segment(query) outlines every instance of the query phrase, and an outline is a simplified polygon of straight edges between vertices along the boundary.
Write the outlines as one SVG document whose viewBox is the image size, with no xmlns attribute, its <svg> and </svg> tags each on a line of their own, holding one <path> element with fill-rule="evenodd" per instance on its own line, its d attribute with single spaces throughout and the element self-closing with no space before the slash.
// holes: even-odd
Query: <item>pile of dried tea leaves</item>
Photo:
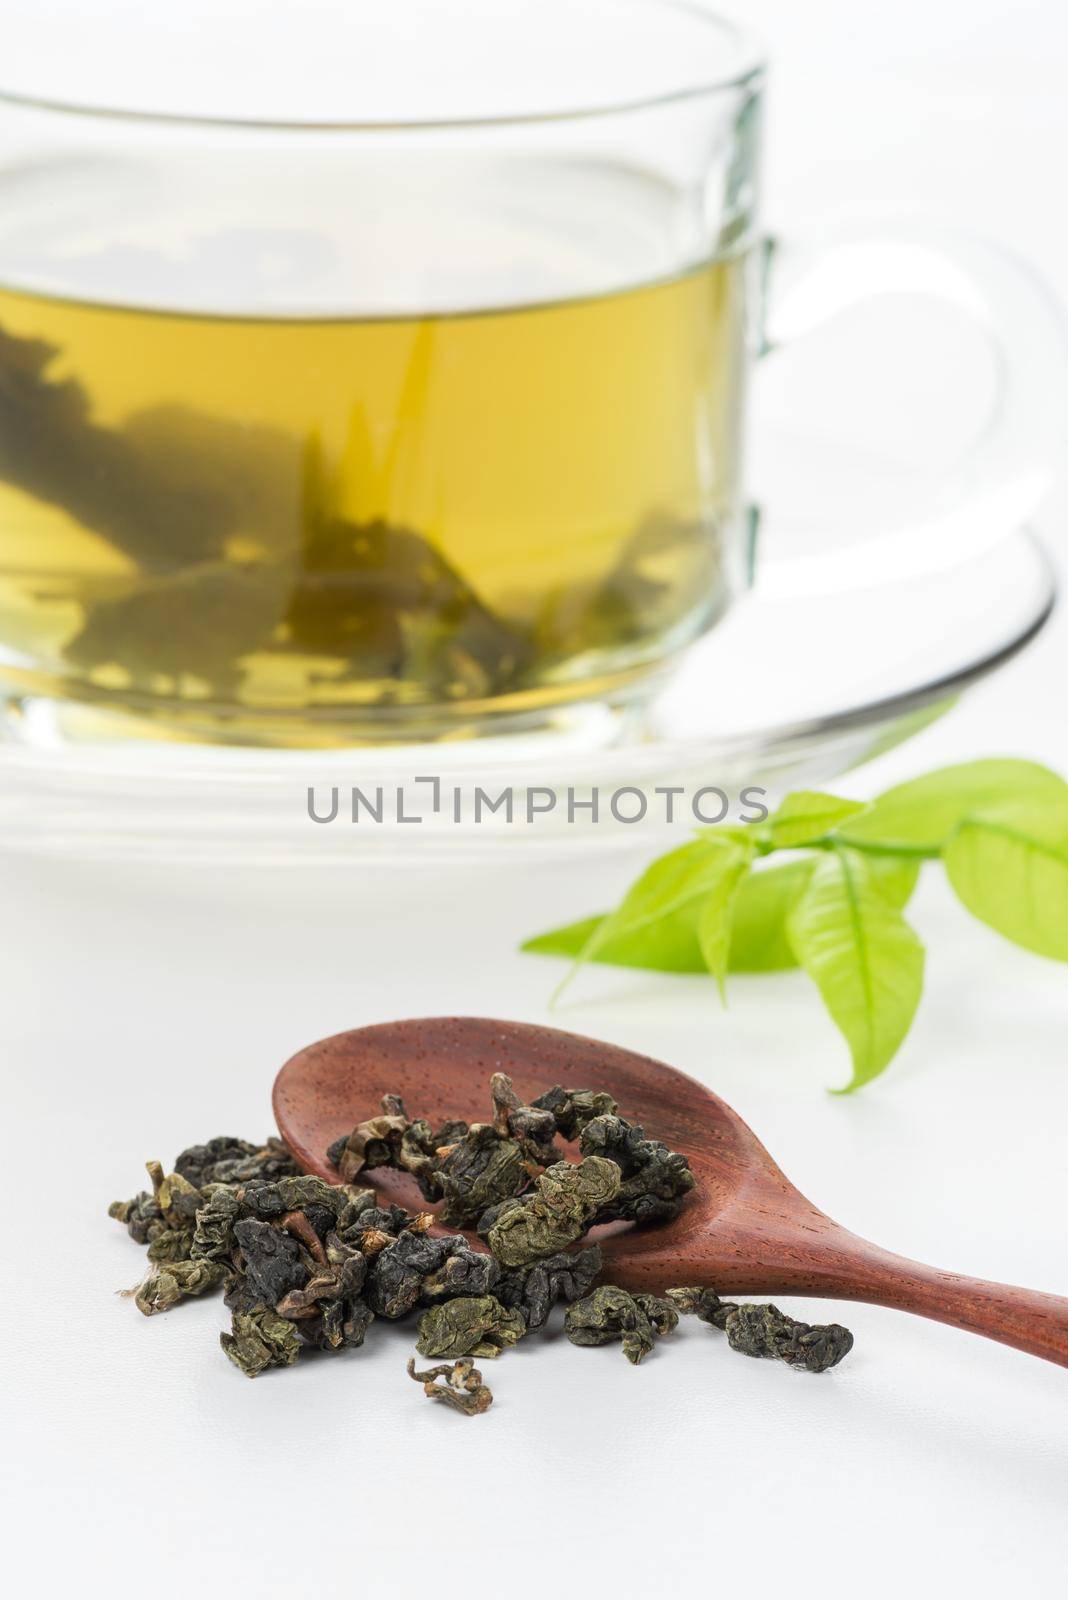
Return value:
<svg viewBox="0 0 1068 1600">
<path fill-rule="evenodd" d="M 380 1114 L 361 1123 L 327 1152 L 342 1181 L 334 1185 L 301 1172 L 283 1143 L 217 1138 L 181 1152 L 170 1175 L 156 1161 L 147 1164 L 153 1188 L 109 1209 L 147 1251 L 151 1268 L 133 1296 L 145 1315 L 168 1310 L 181 1300 L 221 1286 L 233 1325 L 220 1339 L 228 1358 L 250 1377 L 295 1362 L 306 1348 L 333 1351 L 360 1346 L 373 1320 L 419 1316 L 417 1350 L 444 1364 L 412 1373 L 430 1398 L 470 1415 L 485 1411 L 493 1400 L 471 1358 L 495 1356 L 545 1325 L 554 1304 L 566 1303 L 565 1333 L 576 1346 L 619 1342 L 627 1359 L 636 1365 L 686 1312 L 725 1332 L 731 1349 L 816 1372 L 836 1365 L 853 1345 L 851 1333 L 837 1325 L 809 1327 L 768 1306 L 725 1303 L 710 1288 L 678 1288 L 661 1297 L 594 1283 L 603 1267 L 599 1247 L 581 1240 L 591 1226 L 618 1219 L 653 1224 L 676 1217 L 695 1181 L 687 1161 L 623 1117 L 609 1094 L 554 1088 L 525 1106 L 504 1073 L 491 1078 L 493 1120 L 483 1123 L 448 1122 L 436 1130 L 423 1118 L 410 1118 L 399 1096 L 384 1096 Z M 487 1248 L 476 1249 L 462 1232 L 431 1231 L 435 1214 L 386 1203 L 355 1180 L 383 1166 L 408 1172 L 448 1226 L 474 1229 Z M 559 1140 L 578 1141 L 579 1160 L 565 1161 Z"/>
</svg>

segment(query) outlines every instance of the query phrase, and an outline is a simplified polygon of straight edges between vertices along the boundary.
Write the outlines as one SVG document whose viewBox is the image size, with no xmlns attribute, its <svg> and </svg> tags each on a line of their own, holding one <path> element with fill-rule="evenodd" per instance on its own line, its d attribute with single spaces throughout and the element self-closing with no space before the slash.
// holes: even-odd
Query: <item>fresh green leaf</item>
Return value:
<svg viewBox="0 0 1068 1600">
<path fill-rule="evenodd" d="M 896 910 L 903 910 L 910 900 L 919 879 L 922 863 L 919 859 L 872 855 L 864 857 L 872 883 Z"/>
<path fill-rule="evenodd" d="M 597 963 L 673 973 L 707 974 L 708 970 L 697 935 L 700 902 L 695 901 L 685 905 L 639 931 L 610 939 L 589 958 Z M 538 954 L 576 958 L 590 942 L 591 935 L 604 920 L 604 916 L 594 916 L 567 925 L 526 941 L 521 947 L 524 951 Z"/>
<path fill-rule="evenodd" d="M 732 903 L 727 972 L 768 973 L 798 966 L 786 935 L 786 913 L 814 870 L 811 857 L 756 868 L 743 878 Z M 702 905 L 700 900 L 689 902 L 638 931 L 609 939 L 590 959 L 599 964 L 683 974 L 706 974 L 708 970 L 698 934 Z M 525 941 L 521 947 L 524 952 L 574 959 L 578 957 L 605 916 L 601 915 L 579 920 Z M 919 875 L 919 863 L 888 857 L 869 857 L 869 872 L 899 910 L 906 904 Z"/>
<path fill-rule="evenodd" d="M 574 923 L 527 942 L 526 950 L 680 974 L 711 971 L 722 988 L 725 972 L 771 972 L 802 964 L 817 984 L 828 1010 L 850 1047 L 854 1067 L 848 1089 L 855 1089 L 883 1071 L 907 1034 L 922 991 L 925 952 L 902 914 L 918 880 L 922 859 L 941 854 L 957 896 L 975 915 L 1026 948 L 1068 962 L 1068 783 L 1039 764 L 1005 758 L 949 767 L 886 791 L 871 807 L 812 791 L 794 793 L 765 824 L 708 829 L 648 868 L 615 912 Z M 760 853 L 807 847 L 806 855 L 771 867 L 752 864 Z"/>
<path fill-rule="evenodd" d="M 715 838 L 720 841 L 731 841 L 740 844 L 752 853 L 757 829 L 753 823 L 731 824 L 722 823 L 711 825 L 715 830 Z M 705 826 L 694 830 L 696 837 L 706 839 L 709 835 L 709 827 Z"/>
<path fill-rule="evenodd" d="M 698 838 L 668 853 L 652 863 L 630 889 L 617 909 L 608 914 L 590 935 L 565 983 L 579 965 L 595 956 L 617 938 L 639 934 L 688 904 L 701 900 L 716 887 L 722 875 L 745 848 L 731 838 L 718 838 L 712 829 Z"/>
<path fill-rule="evenodd" d="M 812 874 L 815 862 L 809 857 L 753 870 L 742 884 L 734 902 L 728 965 L 729 972 L 755 973 L 787 970 L 799 964 L 787 936 L 786 922 L 789 910 Z M 880 891 L 898 911 L 906 906 L 919 879 L 919 861 L 875 856 L 866 858 L 869 876 Z"/>
<path fill-rule="evenodd" d="M 751 972 L 773 971 L 797 965 L 785 937 L 785 912 L 811 871 L 811 862 L 800 860 L 752 872 L 743 878 L 733 901 L 728 954 L 728 971 Z M 709 974 L 698 933 L 703 903 L 695 899 L 636 932 L 612 937 L 589 958 L 597 963 L 673 973 Z M 575 959 L 589 943 L 592 932 L 606 919 L 603 915 L 582 919 L 527 940 L 521 947 L 525 952 Z"/>
<path fill-rule="evenodd" d="M 801 790 L 787 795 L 780 806 L 757 830 L 761 843 L 767 847 L 778 850 L 798 847 L 822 838 L 838 829 L 846 820 L 870 810 L 870 804 L 842 798 L 816 791 Z"/>
<path fill-rule="evenodd" d="M 953 832 L 943 853 L 948 879 L 961 902 L 977 917 L 1014 942 L 1041 955 L 1068 962 L 1068 790 L 1062 800 L 1033 797 L 964 818 Z"/>
<path fill-rule="evenodd" d="M 839 832 L 845 842 L 908 849 L 918 854 L 939 852 L 963 817 L 998 803 L 1028 799 L 1068 799 L 1068 784 L 1048 768 L 1028 761 L 1007 758 L 983 760 L 946 767 L 887 790 L 864 815 L 847 822 Z"/>
<path fill-rule="evenodd" d="M 743 878 L 733 903 L 728 954 L 728 972 L 767 972 L 793 967 L 797 964 L 785 936 L 785 913 L 812 870 L 812 862 L 800 860 L 753 871 Z M 695 899 L 636 932 L 612 937 L 589 958 L 598 963 L 639 969 L 707 975 L 709 971 L 698 934 L 703 902 Z M 603 915 L 582 919 L 527 940 L 521 947 L 524 952 L 575 959 L 589 943 L 592 932 L 606 919 Z"/>
<path fill-rule="evenodd" d="M 729 971 L 754 973 L 778 971 L 795 967 L 797 962 L 786 935 L 786 918 L 790 908 L 810 877 L 813 867 L 812 859 L 800 859 L 752 871 L 742 883 L 734 901 L 728 958 Z"/>
<path fill-rule="evenodd" d="M 708 969 L 715 979 L 722 999 L 725 995 L 725 983 L 731 938 L 732 909 L 739 889 L 749 870 L 752 859 L 752 849 L 736 844 L 722 853 L 722 865 L 718 875 L 701 897 L 697 933 L 702 954 Z"/>
<path fill-rule="evenodd" d="M 883 890 L 862 856 L 851 850 L 835 849 L 821 858 L 787 919 L 788 936 L 796 957 L 815 982 L 831 1016 L 846 1039 L 852 1055 L 853 1075 L 846 1089 L 856 1089 L 882 1072 L 895 1054 L 911 1025 L 922 991 L 924 956 L 922 944 Z"/>
</svg>

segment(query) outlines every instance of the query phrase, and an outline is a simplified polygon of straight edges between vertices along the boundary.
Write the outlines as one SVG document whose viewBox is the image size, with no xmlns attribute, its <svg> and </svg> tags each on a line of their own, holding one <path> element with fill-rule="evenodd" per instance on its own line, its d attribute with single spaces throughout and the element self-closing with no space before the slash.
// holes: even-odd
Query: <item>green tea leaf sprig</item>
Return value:
<svg viewBox="0 0 1068 1600">
<path fill-rule="evenodd" d="M 893 787 L 869 804 L 814 791 L 795 791 L 764 822 L 711 828 L 651 863 L 613 911 L 559 928 L 525 942 L 526 951 L 572 958 L 572 974 L 587 961 L 674 973 L 711 973 L 723 993 L 727 972 L 769 973 L 799 966 L 811 977 L 851 1052 L 852 1076 L 841 1092 L 855 1090 L 883 1072 L 902 1044 L 917 1010 L 923 989 L 925 947 L 903 914 L 926 862 L 940 860 L 957 898 L 974 916 L 1026 950 L 1068 962 L 1068 782 L 1037 763 L 1002 757 L 950 766 Z M 788 859 L 770 864 L 767 857 L 789 851 Z"/>
</svg>

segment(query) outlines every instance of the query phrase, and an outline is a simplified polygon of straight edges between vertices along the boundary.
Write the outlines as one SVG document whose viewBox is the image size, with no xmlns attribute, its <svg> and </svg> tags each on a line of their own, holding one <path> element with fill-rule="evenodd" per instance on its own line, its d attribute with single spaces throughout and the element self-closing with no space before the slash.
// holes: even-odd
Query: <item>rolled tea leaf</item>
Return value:
<svg viewBox="0 0 1068 1600">
<path fill-rule="evenodd" d="M 246 1312 L 235 1312 L 232 1319 L 232 1331 L 220 1334 L 220 1343 L 228 1358 L 251 1379 L 271 1367 L 290 1366 L 297 1360 L 303 1345 L 293 1323 L 266 1306 L 259 1305 Z"/>
<path fill-rule="evenodd" d="M 675 1329 L 680 1314 L 669 1300 L 645 1293 L 630 1293 L 612 1284 L 595 1289 L 590 1295 L 569 1306 L 565 1314 L 565 1332 L 572 1343 L 582 1346 L 598 1346 L 619 1340 L 627 1360 L 636 1365 L 652 1350 L 656 1338 Z"/>
<path fill-rule="evenodd" d="M 166 1311 L 183 1299 L 199 1295 L 219 1285 L 226 1275 L 225 1268 L 218 1263 L 205 1260 L 183 1260 L 170 1262 L 148 1276 L 135 1292 L 135 1303 L 145 1316 L 149 1316 Z"/>
<path fill-rule="evenodd" d="M 524 1149 L 518 1141 L 500 1135 L 491 1124 L 476 1124 L 456 1144 L 438 1166 L 436 1174 L 437 1191 L 444 1198 L 443 1221 L 450 1226 L 463 1226 L 475 1223 L 486 1210 L 519 1193 L 530 1182 Z"/>
<path fill-rule="evenodd" d="M 448 1295 L 484 1296 L 495 1287 L 500 1268 L 492 1256 L 472 1250 L 467 1240 L 460 1235 L 430 1237 L 427 1233 L 405 1230 L 375 1253 L 368 1280 L 367 1301 L 375 1313 L 392 1320 L 405 1316 L 419 1305 L 441 1299 Z"/>
<path fill-rule="evenodd" d="M 574 1165 L 564 1162 L 555 1163 L 540 1176 L 529 1199 L 506 1202 L 486 1233 L 492 1254 L 506 1268 L 522 1266 L 534 1260 L 556 1254 L 581 1237 L 594 1217 L 613 1201 L 620 1190 L 621 1172 L 615 1162 L 593 1155 Z"/>
<path fill-rule="evenodd" d="M 598 1209 L 595 1220 L 599 1222 L 621 1219 L 644 1223 L 669 1221 L 679 1214 L 685 1195 L 694 1187 L 695 1180 L 686 1157 L 670 1150 L 663 1142 L 646 1138 L 643 1128 L 617 1115 L 605 1115 L 591 1120 L 581 1131 L 579 1146 L 584 1156 L 601 1156 L 614 1163 L 620 1170 L 621 1182 L 615 1195 Z"/>
<path fill-rule="evenodd" d="M 743 1304 L 731 1308 L 724 1320 L 723 1326 L 732 1349 L 752 1357 L 780 1360 L 792 1367 L 816 1373 L 825 1371 L 837 1364 L 852 1348 L 853 1336 L 847 1328 L 837 1324 L 809 1325 L 792 1318 L 773 1305 Z"/>
<path fill-rule="evenodd" d="M 667 1298 L 680 1314 L 694 1314 L 702 1321 L 726 1333 L 731 1349 L 753 1357 L 781 1360 L 793 1367 L 815 1373 L 825 1371 L 840 1362 L 853 1346 L 853 1334 L 839 1324 L 810 1325 L 790 1317 L 771 1304 L 737 1303 L 721 1300 L 713 1289 L 698 1286 L 668 1289 Z"/>
<path fill-rule="evenodd" d="M 492 1295 L 476 1297 L 458 1297 L 431 1308 L 421 1317 L 417 1347 L 421 1355 L 442 1358 L 476 1356 L 494 1358 L 503 1350 L 517 1343 L 528 1330 L 520 1311 L 505 1307 Z"/>
<path fill-rule="evenodd" d="M 602 1258 L 599 1246 L 592 1244 L 578 1250 L 560 1253 L 502 1273 L 494 1288 L 495 1295 L 505 1306 L 516 1307 L 521 1311 L 528 1330 L 533 1331 L 545 1325 L 552 1307 L 560 1301 L 569 1303 L 586 1295 L 602 1268 Z"/>
</svg>

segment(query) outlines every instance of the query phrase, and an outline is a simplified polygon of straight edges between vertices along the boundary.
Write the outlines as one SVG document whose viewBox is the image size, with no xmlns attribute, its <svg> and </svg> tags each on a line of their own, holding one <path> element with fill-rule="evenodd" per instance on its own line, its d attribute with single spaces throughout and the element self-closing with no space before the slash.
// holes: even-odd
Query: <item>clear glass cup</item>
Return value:
<svg viewBox="0 0 1068 1600">
<path fill-rule="evenodd" d="M 873 234 L 841 240 L 803 264 L 766 318 L 767 248 L 757 235 L 757 167 L 763 79 L 760 51 L 734 25 L 675 0 L 392 0 L 344 5 L 193 0 L 174 11 L 114 0 L 105 26 L 67 0 L 49 0 L 27 15 L 0 74 L 0 686 L 8 737 L 77 741 L 165 739 L 298 748 L 420 741 L 546 726 L 594 707 L 633 705 L 752 583 L 755 522 L 745 496 L 742 449 L 749 358 L 820 327 L 860 297 L 920 293 L 972 318 L 997 370 L 990 412 L 968 449 L 933 476 L 923 509 L 871 520 L 866 540 L 830 537 L 761 572 L 770 593 L 828 592 L 953 562 L 1016 528 L 1045 492 L 1064 419 L 1063 360 L 1054 312 L 1024 274 L 987 247 Z"/>
</svg>

